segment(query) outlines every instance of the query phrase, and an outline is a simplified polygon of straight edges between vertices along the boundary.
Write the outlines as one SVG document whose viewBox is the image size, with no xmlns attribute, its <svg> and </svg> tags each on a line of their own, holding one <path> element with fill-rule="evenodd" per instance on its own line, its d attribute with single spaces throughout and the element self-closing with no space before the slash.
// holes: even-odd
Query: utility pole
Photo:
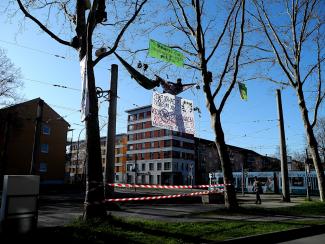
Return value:
<svg viewBox="0 0 325 244">
<path fill-rule="evenodd" d="M 109 97 L 109 119 L 107 127 L 106 146 L 106 156 L 105 179 L 105 198 L 112 197 L 114 192 L 114 188 L 107 185 L 109 183 L 114 183 L 115 179 L 115 148 L 116 126 L 116 118 L 117 96 L 117 91 L 118 69 L 118 65 L 112 63 L 111 68 L 111 81 Z"/>
<path fill-rule="evenodd" d="M 283 117 L 282 104 L 281 97 L 281 93 L 279 89 L 277 89 L 276 92 L 277 96 L 278 114 L 279 119 L 280 139 L 280 148 L 281 166 L 282 186 L 282 200 L 285 202 L 290 202 L 289 184 L 288 179 L 288 175 L 287 154 L 286 149 L 285 134 Z"/>
<path fill-rule="evenodd" d="M 31 175 L 35 174 L 36 170 L 35 171 L 35 166 L 38 165 L 39 161 L 39 155 L 40 149 L 39 151 L 40 146 L 41 126 L 42 125 L 43 113 L 44 101 L 41 99 L 39 99 L 37 108 L 36 121 L 35 123 L 34 138 L 32 153 L 32 156 L 30 169 L 30 173 Z"/>
</svg>

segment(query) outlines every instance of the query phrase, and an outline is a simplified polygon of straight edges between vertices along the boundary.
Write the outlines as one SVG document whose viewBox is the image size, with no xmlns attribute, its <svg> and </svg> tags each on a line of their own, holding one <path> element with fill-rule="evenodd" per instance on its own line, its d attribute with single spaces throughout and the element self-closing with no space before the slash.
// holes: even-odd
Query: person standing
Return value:
<svg viewBox="0 0 325 244">
<path fill-rule="evenodd" d="M 256 199 L 255 204 L 261 204 L 261 199 L 260 194 L 262 190 L 262 187 L 260 182 L 256 176 L 254 178 L 253 189 L 256 194 Z"/>
</svg>

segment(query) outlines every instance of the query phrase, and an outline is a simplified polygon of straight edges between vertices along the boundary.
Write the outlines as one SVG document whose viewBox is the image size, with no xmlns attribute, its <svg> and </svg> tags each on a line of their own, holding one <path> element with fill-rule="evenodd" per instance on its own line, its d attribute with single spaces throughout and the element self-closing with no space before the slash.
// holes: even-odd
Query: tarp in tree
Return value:
<svg viewBox="0 0 325 244">
<path fill-rule="evenodd" d="M 160 81 L 158 80 L 152 80 L 143 75 L 135 69 L 129 64 L 121 57 L 116 53 L 115 54 L 116 56 L 122 64 L 127 70 L 131 75 L 131 77 L 135 79 L 138 83 L 140 85 L 146 89 L 150 90 L 160 85 Z"/>
</svg>

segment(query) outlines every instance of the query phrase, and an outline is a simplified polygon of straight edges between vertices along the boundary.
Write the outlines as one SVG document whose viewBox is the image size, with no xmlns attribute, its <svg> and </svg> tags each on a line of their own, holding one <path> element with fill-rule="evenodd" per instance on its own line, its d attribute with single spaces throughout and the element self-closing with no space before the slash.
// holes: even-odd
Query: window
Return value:
<svg viewBox="0 0 325 244">
<path fill-rule="evenodd" d="M 157 184 L 161 184 L 161 176 L 159 175 L 157 175 Z"/>
<path fill-rule="evenodd" d="M 170 158 L 170 151 L 164 151 L 164 158 Z"/>
<path fill-rule="evenodd" d="M 153 175 L 149 175 L 149 184 L 153 184 Z"/>
<path fill-rule="evenodd" d="M 173 166 L 174 170 L 177 171 L 178 169 L 178 163 L 174 163 Z"/>
<path fill-rule="evenodd" d="M 128 136 L 128 141 L 130 141 L 134 140 L 134 136 L 135 135 L 131 134 L 129 135 Z"/>
<path fill-rule="evenodd" d="M 133 167 L 133 165 L 131 164 L 127 164 L 127 171 L 130 172 L 132 171 Z"/>
<path fill-rule="evenodd" d="M 154 131 L 150 131 L 150 138 L 153 138 L 154 136 Z"/>
<path fill-rule="evenodd" d="M 129 125 L 128 128 L 129 132 L 130 131 L 134 130 L 134 125 Z"/>
<path fill-rule="evenodd" d="M 154 159 L 154 153 L 152 151 L 150 154 L 150 159 Z"/>
<path fill-rule="evenodd" d="M 127 175 L 127 183 L 132 183 L 132 176 L 128 174 Z"/>
<path fill-rule="evenodd" d="M 44 162 L 40 162 L 39 171 L 40 173 L 44 173 L 47 172 L 47 164 Z"/>
<path fill-rule="evenodd" d="M 157 170 L 161 170 L 162 166 L 162 164 L 161 163 L 157 163 Z"/>
<path fill-rule="evenodd" d="M 172 151 L 172 157 L 175 158 L 180 158 L 180 152 L 176 151 Z"/>
<path fill-rule="evenodd" d="M 145 171 L 145 167 L 146 169 L 145 165 L 146 166 L 143 162 L 142 167 L 142 171 Z"/>
<path fill-rule="evenodd" d="M 165 162 L 164 165 L 164 170 L 170 170 L 171 166 L 171 163 L 169 162 Z"/>
<path fill-rule="evenodd" d="M 166 147 L 170 147 L 171 145 L 171 141 L 169 140 L 165 140 L 164 143 L 165 148 Z"/>
<path fill-rule="evenodd" d="M 141 155 L 140 160 L 144 160 L 145 159 L 145 155 L 146 154 L 142 153 L 141 153 L 140 157 Z"/>
<path fill-rule="evenodd" d="M 137 115 L 135 114 L 133 115 L 129 115 L 129 121 L 133 121 L 137 119 Z"/>
<path fill-rule="evenodd" d="M 41 152 L 44 153 L 48 153 L 49 147 L 48 149 L 48 144 L 41 144 Z"/>
<path fill-rule="evenodd" d="M 50 128 L 47 124 L 43 124 L 42 127 L 42 133 L 45 135 L 50 135 Z"/>
<path fill-rule="evenodd" d="M 149 163 L 149 170 L 154 170 L 154 163 Z"/>
<path fill-rule="evenodd" d="M 146 179 L 145 175 L 142 175 L 141 178 L 142 184 L 146 184 L 146 180 L 145 177 Z"/>
</svg>

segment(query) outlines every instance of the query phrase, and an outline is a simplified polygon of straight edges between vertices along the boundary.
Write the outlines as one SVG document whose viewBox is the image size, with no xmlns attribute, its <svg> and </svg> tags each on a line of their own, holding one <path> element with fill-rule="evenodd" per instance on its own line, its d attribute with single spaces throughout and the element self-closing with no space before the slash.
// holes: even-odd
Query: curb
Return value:
<svg viewBox="0 0 325 244">
<path fill-rule="evenodd" d="M 293 229 L 285 231 L 275 232 L 264 234 L 244 237 L 231 239 L 218 242 L 211 242 L 214 243 L 249 243 L 247 242 L 255 243 L 259 243 L 263 242 L 263 244 L 268 243 L 276 243 L 288 241 L 306 237 L 325 233 L 325 225 L 316 225 L 312 226 L 309 226 L 301 228 Z"/>
</svg>

